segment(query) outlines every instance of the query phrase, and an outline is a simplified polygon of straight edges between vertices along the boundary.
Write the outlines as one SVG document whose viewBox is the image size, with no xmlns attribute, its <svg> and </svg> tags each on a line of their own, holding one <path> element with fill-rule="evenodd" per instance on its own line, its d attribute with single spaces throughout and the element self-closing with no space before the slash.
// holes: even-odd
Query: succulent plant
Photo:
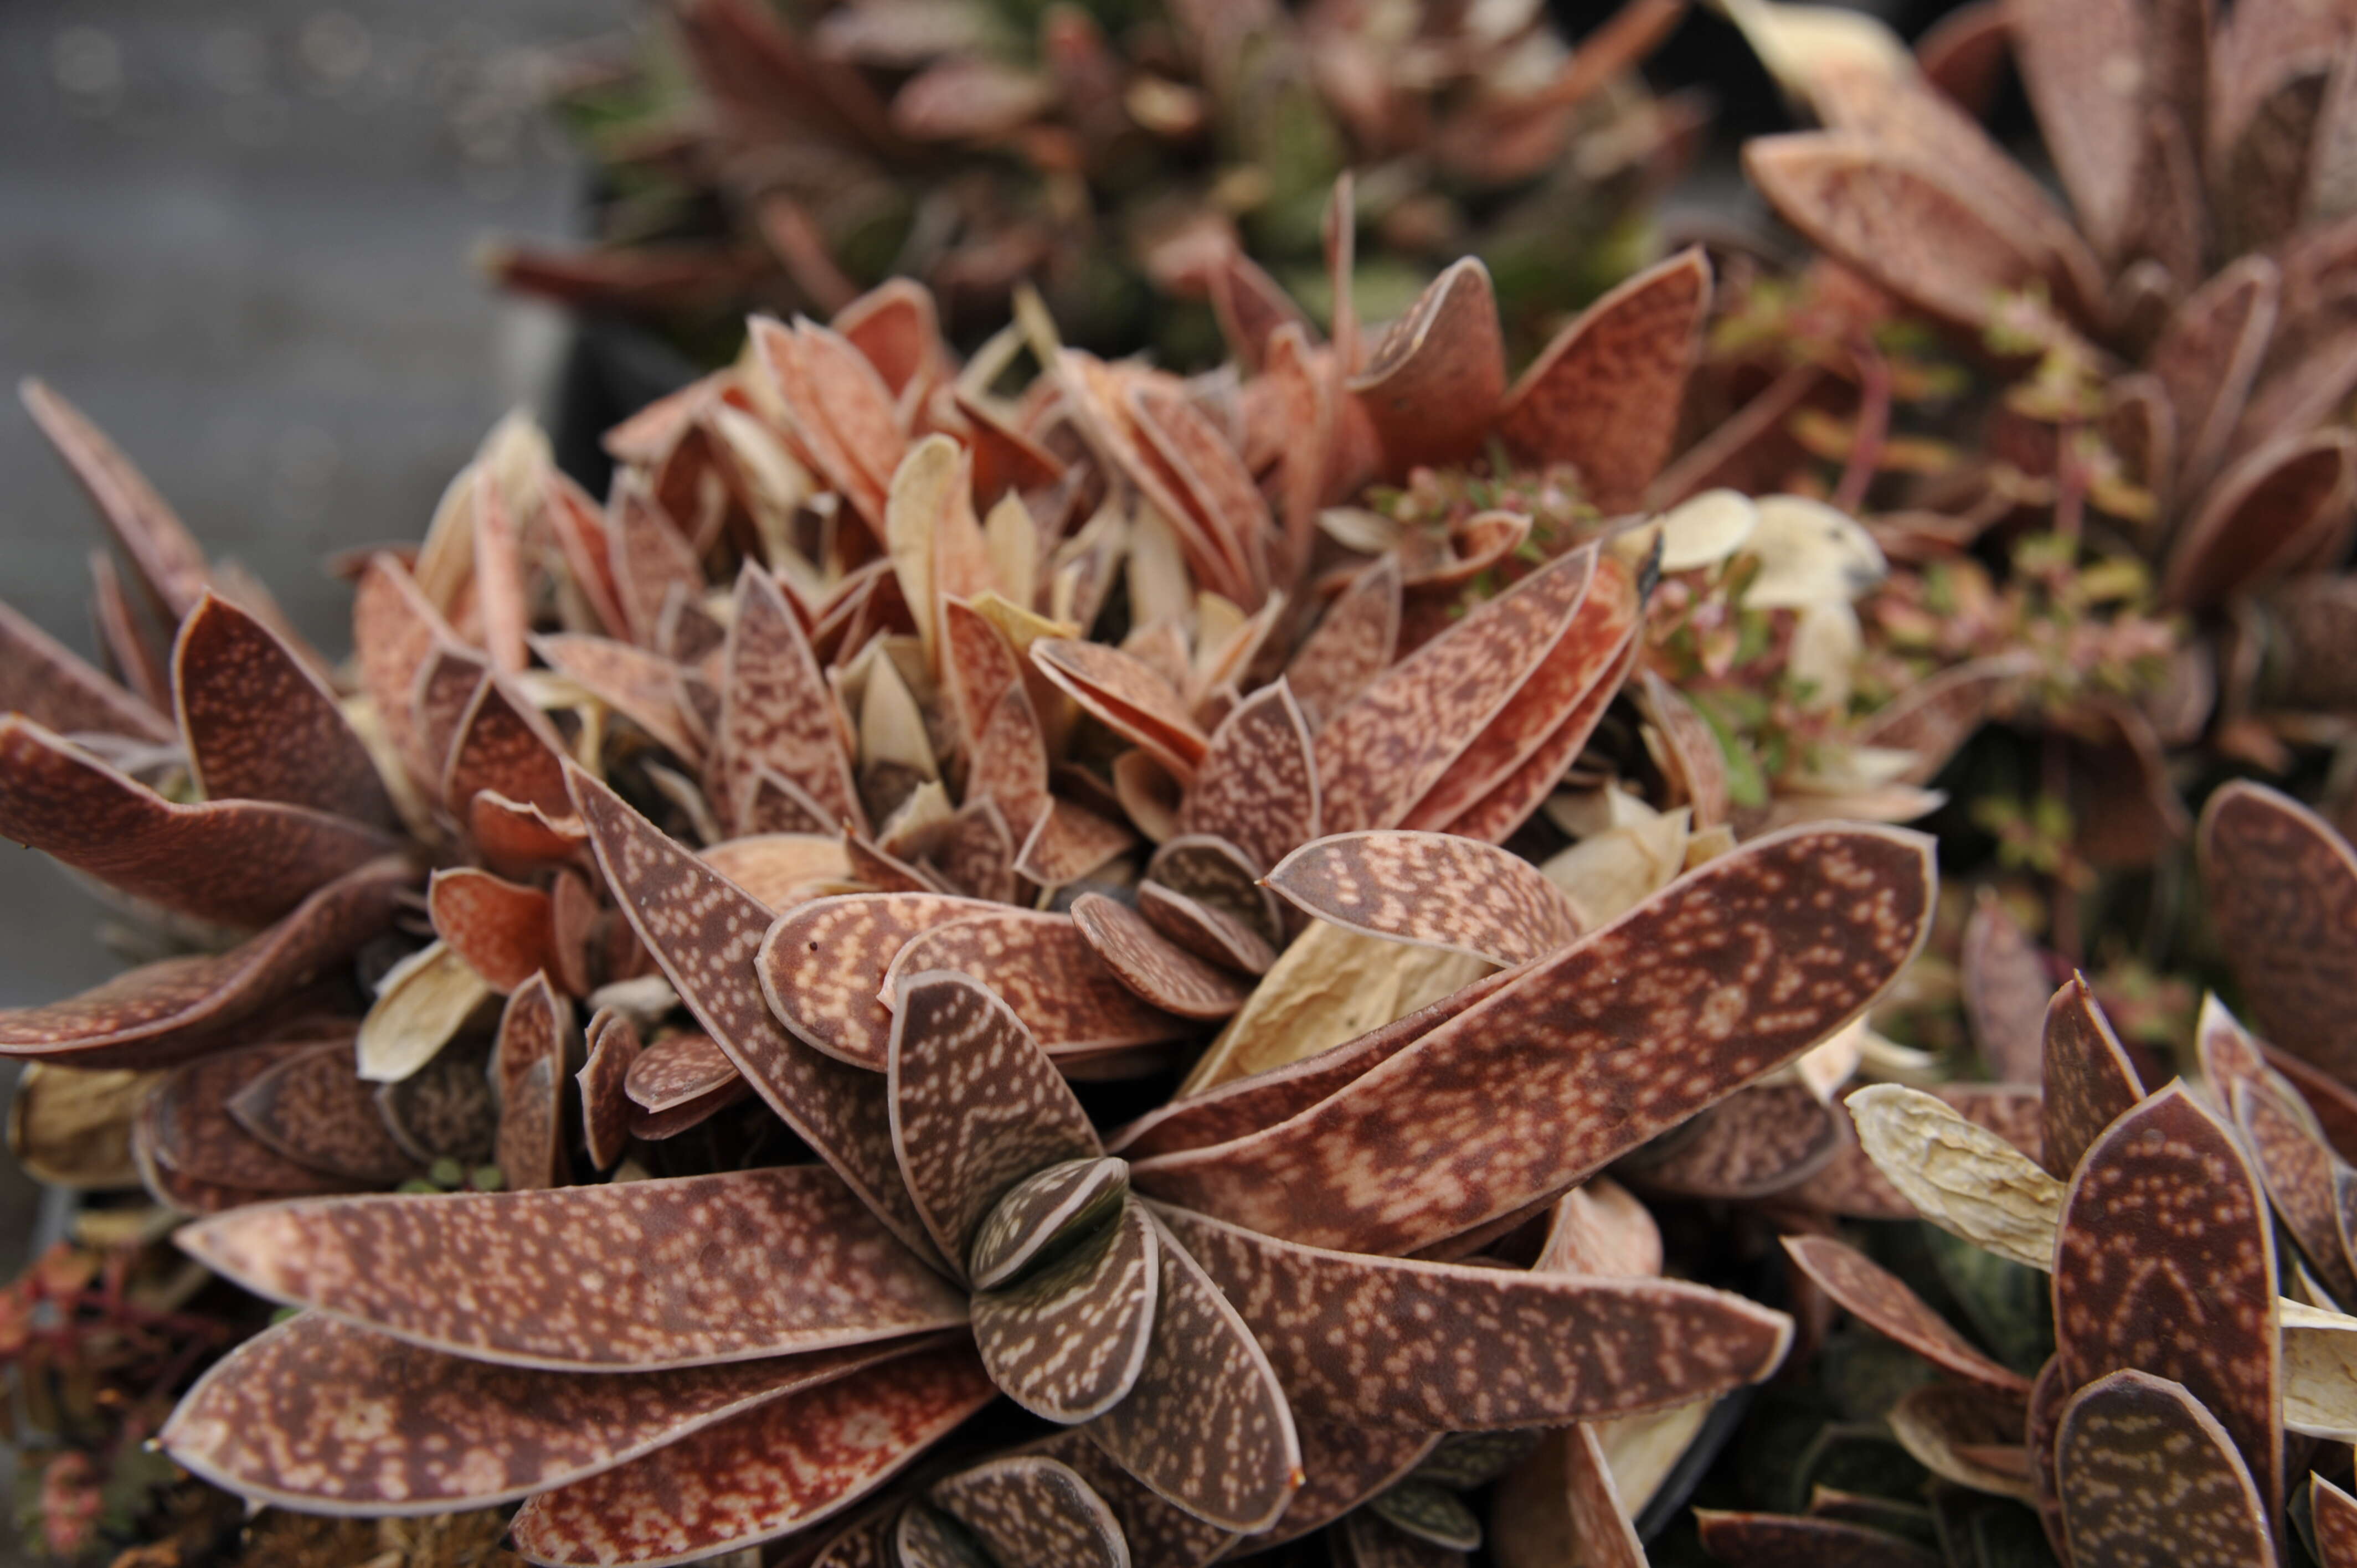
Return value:
<svg viewBox="0 0 2357 1568">
<path fill-rule="evenodd" d="M 1441 264 L 1472 249 L 1506 276 L 1509 330 L 1526 344 L 1612 281 L 1644 238 L 1648 200 L 1685 161 L 1700 121 L 1695 106 L 1647 95 L 1634 69 L 1684 15 L 1683 0 L 1636 0 L 1571 48 L 1535 5 L 1481 10 L 1369 5 L 908 5 L 884 0 L 825 7 L 777 7 L 759 0 L 691 0 L 667 8 L 660 44 L 633 63 L 586 62 L 562 105 L 605 166 L 612 188 L 595 249 L 580 254 L 502 247 L 490 265 L 509 286 L 666 324 L 701 351 L 726 358 L 748 307 L 832 315 L 893 274 L 926 282 L 963 342 L 996 328 L 1018 283 L 1034 283 L 1074 340 L 1109 355 L 1153 347 L 1175 365 L 1203 365 L 1218 356 L 1211 315 L 1257 307 L 1229 291 L 1301 285 L 1319 272 L 1319 214 L 1329 183 L 1347 167 L 1363 172 L 1356 219 L 1369 240 L 1362 285 L 1399 306 Z"/>
</svg>

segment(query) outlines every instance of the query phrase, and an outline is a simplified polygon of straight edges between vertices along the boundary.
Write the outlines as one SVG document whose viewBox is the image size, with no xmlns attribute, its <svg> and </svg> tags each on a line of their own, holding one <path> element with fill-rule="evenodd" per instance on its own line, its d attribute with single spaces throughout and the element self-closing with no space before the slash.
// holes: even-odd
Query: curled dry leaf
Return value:
<svg viewBox="0 0 2357 1568">
<path fill-rule="evenodd" d="M 129 1069 L 83 1069 L 38 1061 L 26 1064 L 19 1073 L 7 1111 L 8 1150 L 27 1175 L 47 1185 L 80 1190 L 134 1189 L 140 1184 L 131 1148 L 132 1124 L 136 1111 L 161 1080 L 159 1073 Z"/>
<path fill-rule="evenodd" d="M 1898 1085 L 1881 1084 L 1857 1090 L 1846 1101 L 1863 1149 L 1883 1176 L 1923 1218 L 1990 1251 L 2040 1270 L 2051 1269 L 2054 1235 L 2062 1208 L 2063 1187 L 2007 1140 L 1973 1122 L 1938 1098 Z"/>
<path fill-rule="evenodd" d="M 372 1082 L 390 1083 L 405 1079 L 431 1061 L 493 993 L 491 987 L 452 946 L 437 940 L 406 957 L 384 976 L 376 1000 L 361 1024 L 356 1047 L 361 1076 Z"/>
</svg>

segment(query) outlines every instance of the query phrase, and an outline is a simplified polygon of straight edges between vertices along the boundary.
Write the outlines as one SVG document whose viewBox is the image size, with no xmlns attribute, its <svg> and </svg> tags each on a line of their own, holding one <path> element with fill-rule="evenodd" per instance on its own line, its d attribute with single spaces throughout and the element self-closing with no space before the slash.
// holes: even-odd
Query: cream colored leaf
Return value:
<svg viewBox="0 0 2357 1568">
<path fill-rule="evenodd" d="M 1734 850 L 1738 844 L 1732 827 L 1726 823 L 1719 823 L 1690 836 L 1687 842 L 1684 860 L 1684 869 L 1692 871 Z"/>
<path fill-rule="evenodd" d="M 2050 1270 L 2064 1187 L 1996 1133 L 1981 1127 L 1931 1094 L 1892 1084 L 1878 1084 L 1857 1090 L 1846 1101 L 1865 1153 L 1922 1218 L 1976 1245 L 2041 1271 Z"/>
<path fill-rule="evenodd" d="M 1146 628 L 1168 622 L 1184 625 L 1190 607 L 1189 576 L 1177 536 L 1168 521 L 1150 504 L 1141 503 L 1129 529 L 1125 572 L 1131 604 L 1131 623 L 1134 628 Z"/>
<path fill-rule="evenodd" d="M 84 1190 L 135 1189 L 142 1184 L 131 1149 L 131 1125 L 140 1104 L 167 1074 L 155 1071 L 81 1069 L 38 1061 L 24 1066 L 7 1112 L 7 1147 L 26 1173 L 46 1185 Z"/>
<path fill-rule="evenodd" d="M 1785 91 L 1805 103 L 1814 104 L 1814 85 L 1829 71 L 1844 69 L 1870 70 L 1882 74 L 1910 72 L 1915 69 L 1910 53 L 1896 33 L 1874 16 L 1847 6 L 1778 4 L 1770 0 L 1717 0 L 1718 6 L 1740 29 L 1766 70 Z"/>
<path fill-rule="evenodd" d="M 922 713 L 895 660 L 878 652 L 873 659 L 860 700 L 860 761 L 864 767 L 890 764 L 907 768 L 927 779 L 938 779 L 940 771 L 928 737 Z M 879 649 L 881 639 L 870 645 L 871 651 Z"/>
<path fill-rule="evenodd" d="M 594 990 L 586 1000 L 587 1013 L 594 1016 L 597 1012 L 609 1008 L 630 1019 L 644 1034 L 681 1004 L 679 997 L 666 978 L 657 973 L 612 983 Z"/>
<path fill-rule="evenodd" d="M 371 1082 L 403 1081 L 427 1064 L 493 993 L 490 985 L 455 950 L 437 940 L 402 960 L 381 981 L 376 1000 L 361 1025 L 356 1046 L 360 1077 Z"/>
<path fill-rule="evenodd" d="M 1703 1400 L 1661 1411 L 1594 1423 L 1599 1444 L 1623 1504 L 1632 1518 L 1641 1515 L 1680 1458 L 1691 1445 L 1714 1406 L 1715 1401 Z"/>
<path fill-rule="evenodd" d="M 877 843 L 888 854 L 903 858 L 922 852 L 941 829 L 948 827 L 955 813 L 944 786 L 933 779 L 920 784 L 901 803 L 878 831 Z"/>
<path fill-rule="evenodd" d="M 1857 665 L 1865 647 L 1863 631 L 1856 610 L 1846 602 L 1812 604 L 1799 612 L 1787 656 L 1787 673 L 1810 688 L 1802 706 L 1820 712 L 1841 712 L 1848 706 Z"/>
<path fill-rule="evenodd" d="M 1545 801 L 1544 810 L 1550 821 L 1569 837 L 1577 842 L 1611 830 L 1655 821 L 1661 814 L 1633 792 L 1609 785 L 1598 789 L 1558 791 Z"/>
<path fill-rule="evenodd" d="M 1627 826 L 1613 828 L 1573 845 L 1541 865 L 1542 874 L 1571 897 L 1592 929 L 1616 919 L 1684 873 L 1691 811 L 1683 809 Z"/>
<path fill-rule="evenodd" d="M 938 668 L 935 587 L 936 532 L 963 466 L 960 449 L 952 438 L 936 433 L 910 449 L 892 477 L 886 505 L 885 526 L 887 546 L 901 591 L 924 648 L 929 667 Z"/>
<path fill-rule="evenodd" d="M 1639 534 L 1658 532 L 1663 548 L 1658 569 L 1666 574 L 1716 565 L 1743 548 L 1758 527 L 1759 511 L 1752 500 L 1734 489 L 1721 489 L 1702 492 L 1667 510 Z"/>
<path fill-rule="evenodd" d="M 1039 532 L 1027 507 L 1011 490 L 993 504 L 985 522 L 985 543 L 996 590 L 1014 605 L 1028 607 L 1034 601 L 1039 575 Z"/>
</svg>

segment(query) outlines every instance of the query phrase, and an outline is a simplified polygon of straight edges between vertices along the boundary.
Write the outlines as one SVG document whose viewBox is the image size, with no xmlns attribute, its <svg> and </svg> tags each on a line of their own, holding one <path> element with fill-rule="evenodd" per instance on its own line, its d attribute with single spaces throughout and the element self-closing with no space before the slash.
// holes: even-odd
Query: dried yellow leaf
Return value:
<svg viewBox="0 0 2357 1568">
<path fill-rule="evenodd" d="M 490 985 L 456 951 L 438 940 L 404 959 L 384 976 L 376 1001 L 361 1025 L 357 1047 L 360 1077 L 376 1082 L 401 1082 L 426 1065 L 492 995 Z"/>
<path fill-rule="evenodd" d="M 44 1184 L 83 1190 L 135 1189 L 142 1184 L 131 1151 L 131 1125 L 139 1105 L 166 1074 L 149 1071 L 81 1069 L 35 1061 L 24 1067 L 7 1113 L 8 1149 L 27 1173 Z"/>
<path fill-rule="evenodd" d="M 1988 1251 L 2042 1271 L 2050 1269 L 2064 1195 L 2063 1186 L 1997 1133 L 1976 1124 L 1932 1095 L 1890 1083 L 1859 1089 L 1846 1101 L 1862 1147 L 1873 1163 L 1924 1219 Z"/>
</svg>

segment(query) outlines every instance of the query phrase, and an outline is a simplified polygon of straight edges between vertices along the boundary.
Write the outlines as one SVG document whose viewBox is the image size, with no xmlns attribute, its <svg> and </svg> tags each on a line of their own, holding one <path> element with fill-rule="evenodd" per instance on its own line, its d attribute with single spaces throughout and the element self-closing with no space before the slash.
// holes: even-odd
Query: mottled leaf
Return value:
<svg viewBox="0 0 2357 1568">
<path fill-rule="evenodd" d="M 509 882 L 475 868 L 460 867 L 436 872 L 428 889 L 428 908 L 437 935 L 493 988 L 503 993 L 511 992 L 554 963 L 551 897 L 539 889 Z"/>
<path fill-rule="evenodd" d="M 1183 1038 L 1193 1032 L 1189 1023 L 1148 1004 L 1116 977 L 1070 916 L 1004 908 L 944 924 L 911 939 L 895 956 L 882 983 L 888 995 L 900 976 L 930 970 L 954 970 L 969 974 L 1002 997 L 1046 1051 L 1058 1058 Z"/>
<path fill-rule="evenodd" d="M 1480 842 L 1441 833 L 1380 831 L 1339 834 L 1305 845 L 1277 864 L 1265 879 L 1266 885 L 1312 916 L 1369 934 L 1468 953 L 1501 965 L 1512 965 L 1556 951 L 1579 936 L 1579 916 L 1564 895 L 1521 857 Z"/>
<path fill-rule="evenodd" d="M 1051 798 L 1022 844 L 1011 869 L 1021 876 L 1045 888 L 1059 888 L 1085 877 L 1137 843 L 1137 836 L 1120 822 L 1059 798 Z"/>
<path fill-rule="evenodd" d="M 1209 740 L 1194 724 L 1179 693 L 1141 661 L 1107 645 L 1059 638 L 1044 638 L 1033 643 L 1029 653 L 1036 667 L 1091 714 L 1128 740 L 1143 747 L 1183 780 L 1191 779 L 1207 750 Z"/>
<path fill-rule="evenodd" d="M 1577 1423 L 1547 1434 L 1537 1450 L 1501 1479 L 1493 1500 L 1489 1535 L 1494 1555 L 1511 1568 L 1644 1568 L 1646 1556 L 1594 1425 Z"/>
<path fill-rule="evenodd" d="M 2199 844 L 2212 920 L 2263 1034 L 2276 1046 L 2345 1080 L 2357 1080 L 2357 1040 L 2346 1025 L 2357 1006 L 2357 853 L 2320 818 L 2284 795 L 2249 781 L 2235 781 L 2214 792 L 2201 816 Z"/>
<path fill-rule="evenodd" d="M 1828 1520 L 1696 1509 L 1694 1513 L 1704 1548 L 1717 1561 L 1732 1568 L 1941 1568 L 1943 1560 L 1901 1539 L 1873 1529 Z"/>
<path fill-rule="evenodd" d="M 2055 1453 L 2057 1486 L 2072 1562 L 2087 1568 L 2223 1568 L 2277 1561 L 2270 1520 L 2275 1506 L 2264 1498 L 2225 1427 L 2183 1385 L 2140 1370 L 2124 1368 L 2082 1388 L 2061 1412 Z"/>
<path fill-rule="evenodd" d="M 2357 440 L 2343 429 L 2288 435 L 2272 441 L 2229 467 L 2206 493 L 2201 508 L 2177 532 L 2162 568 L 2159 588 L 2164 607 L 2196 611 L 2212 608 L 2237 594 L 2265 585 L 2317 559 L 2337 559 L 2347 544 L 2353 489 L 2357 489 Z"/>
<path fill-rule="evenodd" d="M 631 1101 L 647 1112 L 662 1112 L 705 1097 L 741 1077 L 730 1058 L 709 1036 L 684 1031 L 662 1036 L 640 1051 L 625 1077 L 625 1092 Z"/>
<path fill-rule="evenodd" d="M 27 378 L 19 384 L 19 395 L 32 417 L 69 467 L 132 563 L 146 589 L 175 621 L 194 608 L 206 590 L 210 576 L 201 548 L 175 512 L 112 440 L 82 413 L 37 379 Z"/>
<path fill-rule="evenodd" d="M 572 806 L 565 787 L 563 747 L 554 729 L 521 692 L 495 673 L 483 677 L 461 719 L 440 779 L 444 802 L 470 822 L 479 794 L 493 795 L 515 805 L 536 809 L 553 821 L 569 815 Z"/>
<path fill-rule="evenodd" d="M 2222 1088 L 2233 1125 L 2285 1229 L 2335 1301 L 2357 1305 L 2357 1274 L 2348 1255 L 2337 1197 L 2346 1169 L 2325 1141 L 2306 1104 L 2280 1076 L 2269 1072 Z"/>
<path fill-rule="evenodd" d="M 1200 1520 L 1163 1499 L 1135 1479 L 1079 1430 L 1064 1430 L 1039 1442 L 1028 1450 L 1057 1460 L 1081 1477 L 1105 1502 L 1118 1522 L 1128 1547 L 1132 1568 L 1199 1568 L 1219 1555 L 1233 1538 L 1232 1533 Z"/>
<path fill-rule="evenodd" d="M 1200 901 L 1151 880 L 1137 886 L 1137 910 L 1149 926 L 1179 948 L 1215 965 L 1247 975 L 1265 974 L 1276 957 L 1267 940 L 1228 911 Z"/>
<path fill-rule="evenodd" d="M 1159 846 L 1148 863 L 1146 877 L 1191 899 L 1226 913 L 1275 948 L 1284 941 L 1275 897 L 1259 883 L 1263 869 L 1249 863 L 1240 849 L 1222 839 L 1200 835 L 1175 837 Z"/>
<path fill-rule="evenodd" d="M 541 976 L 516 993 L 504 1011 L 492 1064 L 500 1085 L 500 1109 L 495 1158 L 509 1189 L 525 1191 L 563 1186 L 569 1176 L 563 1142 L 563 1087 L 566 1079 L 565 1048 L 561 1036 L 572 1032 L 569 1007 L 553 995 Z"/>
<path fill-rule="evenodd" d="M 1358 573 L 1326 612 L 1286 665 L 1286 679 L 1313 732 L 1361 692 L 1392 662 L 1398 642 L 1403 589 L 1400 566 L 1395 555 L 1388 554 Z"/>
<path fill-rule="evenodd" d="M 1320 818 L 1318 785 L 1309 731 L 1283 678 L 1255 693 L 1229 714 L 1213 735 L 1194 781 L 1184 796 L 1175 824 L 1178 834 L 1212 834 L 1236 845 L 1257 865 L 1273 866 L 1295 847 L 1318 836 Z"/>
<path fill-rule="evenodd" d="M 1211 1020 L 1230 1016 L 1244 1004 L 1252 988 L 1231 973 L 1217 969 L 1162 937 L 1135 908 L 1093 891 L 1081 896 L 1071 905 L 1071 917 L 1075 928 L 1120 983 L 1153 1007 L 1182 1017 Z"/>
<path fill-rule="evenodd" d="M 828 830 L 846 821 L 865 834 L 868 824 L 853 784 L 837 709 L 802 630 L 772 575 L 748 564 L 737 585 L 736 607 L 724 656 L 723 708 L 708 768 L 714 779 L 713 794 L 726 822 L 748 810 L 753 776 L 765 767 L 804 791 L 829 815 Z"/>
<path fill-rule="evenodd" d="M 1104 1498 L 1070 1466 L 1043 1455 L 1032 1455 L 994 1460 L 952 1475 L 931 1487 L 929 1500 L 963 1525 L 998 1563 L 1037 1564 L 1040 1568 L 1129 1568 L 1130 1555 L 1120 1525 Z"/>
<path fill-rule="evenodd" d="M 161 713 L 85 661 L 14 608 L 0 602 L 0 712 L 20 713 L 59 735 L 91 733 L 124 736 L 164 746 L 174 739 L 173 727 Z"/>
<path fill-rule="evenodd" d="M 306 1048 L 264 1069 L 231 1097 L 227 1108 L 245 1130 L 289 1160 L 363 1184 L 392 1184 L 417 1173 L 418 1163 L 394 1141 L 378 1107 L 375 1088 L 357 1075 L 351 1044 L 337 1041 Z"/>
<path fill-rule="evenodd" d="M 1960 978 L 1967 1018 L 1980 1057 L 1996 1080 L 2037 1085 L 2041 1066 L 2043 1022 L 2052 986 L 2040 949 L 1990 890 L 1981 890 L 1963 939 Z"/>
<path fill-rule="evenodd" d="M 621 1159 L 634 1107 L 627 1093 L 628 1076 L 642 1051 L 637 1028 L 625 1015 L 603 1008 L 591 1019 L 586 1032 L 588 1047 L 586 1063 L 576 1075 L 587 1152 L 591 1164 L 600 1171 L 611 1169 Z"/>
<path fill-rule="evenodd" d="M 1945 1369 L 1988 1387 L 2026 1397 L 2029 1381 L 1974 1347 L 1898 1278 L 1854 1249 L 1825 1236 L 1786 1236 L 1781 1243 L 1795 1263 L 1838 1305 L 1872 1327 Z"/>
<path fill-rule="evenodd" d="M 728 880 L 770 908 L 780 911 L 822 895 L 821 890 L 845 880 L 849 870 L 841 838 L 835 834 L 773 833 L 731 839 L 706 848 L 701 857 Z"/>
<path fill-rule="evenodd" d="M 1385 470 L 1403 477 L 1413 466 L 1448 464 L 1471 456 L 1488 433 L 1506 391 L 1505 360 L 1495 296 L 1489 273 L 1479 259 L 1469 257 L 1455 263 L 1432 282 L 1371 351 L 1365 364 L 1347 383 L 1371 421 L 1382 445 Z"/>
<path fill-rule="evenodd" d="M 2075 972 L 2049 1002 L 2042 1027 L 2041 1164 L 2059 1180 L 2067 1180 L 2083 1153 L 2102 1131 L 2143 1098 L 2142 1083 L 2107 1017 L 2082 975 Z"/>
<path fill-rule="evenodd" d="M 1050 1261 L 1009 1284 L 976 1292 L 971 1306 L 974 1342 L 995 1381 L 1015 1401 L 1036 1414 L 1065 1425 L 1087 1422 L 1103 1413 L 1132 1391 L 1143 1370 L 1156 1318 L 1160 1273 L 1160 1246 L 1151 1219 L 1141 1205 L 1125 1202 L 1113 1219 Z"/>
<path fill-rule="evenodd" d="M 1640 652 L 1632 617 L 1621 632 L 1611 662 L 1522 763 L 1484 794 L 1447 822 L 1445 831 L 1494 843 L 1502 843 L 1527 822 L 1554 792 L 1620 692 Z"/>
<path fill-rule="evenodd" d="M 667 659 L 614 639 L 579 634 L 554 634 L 533 638 L 531 646 L 550 667 L 578 684 L 686 763 L 700 762 L 704 749 L 682 716 L 678 667 Z"/>
<path fill-rule="evenodd" d="M 153 1156 L 190 1181 L 265 1194 L 319 1194 L 350 1190 L 353 1181 L 297 1162 L 251 1134 L 230 1112 L 230 1102 L 264 1070 L 287 1060 L 303 1048 L 300 1045 L 261 1045 L 212 1053 L 178 1068 L 163 1080 L 148 1108 Z"/>
<path fill-rule="evenodd" d="M 2323 1568 L 2350 1568 L 2357 1563 L 2357 1499 L 2321 1477 L 2314 1477 L 2311 1483 L 2311 1505 L 2318 1552 Z"/>
<path fill-rule="evenodd" d="M 777 920 L 761 942 L 757 969 L 769 1005 L 796 1037 L 843 1061 L 881 1071 L 892 1018 L 880 998 L 893 961 L 915 937 L 953 921 L 1010 913 L 1002 908 L 944 894 L 845 895 L 817 899 L 791 908 Z"/>
<path fill-rule="evenodd" d="M 1792 1190 L 1825 1167 L 1847 1144 L 1840 1113 L 1798 1078 L 1745 1087 L 1698 1114 L 1660 1151 L 1641 1151 L 1623 1163 L 1625 1174 L 1649 1189 L 1695 1197 L 1738 1199 L 1762 1197 Z"/>
</svg>

